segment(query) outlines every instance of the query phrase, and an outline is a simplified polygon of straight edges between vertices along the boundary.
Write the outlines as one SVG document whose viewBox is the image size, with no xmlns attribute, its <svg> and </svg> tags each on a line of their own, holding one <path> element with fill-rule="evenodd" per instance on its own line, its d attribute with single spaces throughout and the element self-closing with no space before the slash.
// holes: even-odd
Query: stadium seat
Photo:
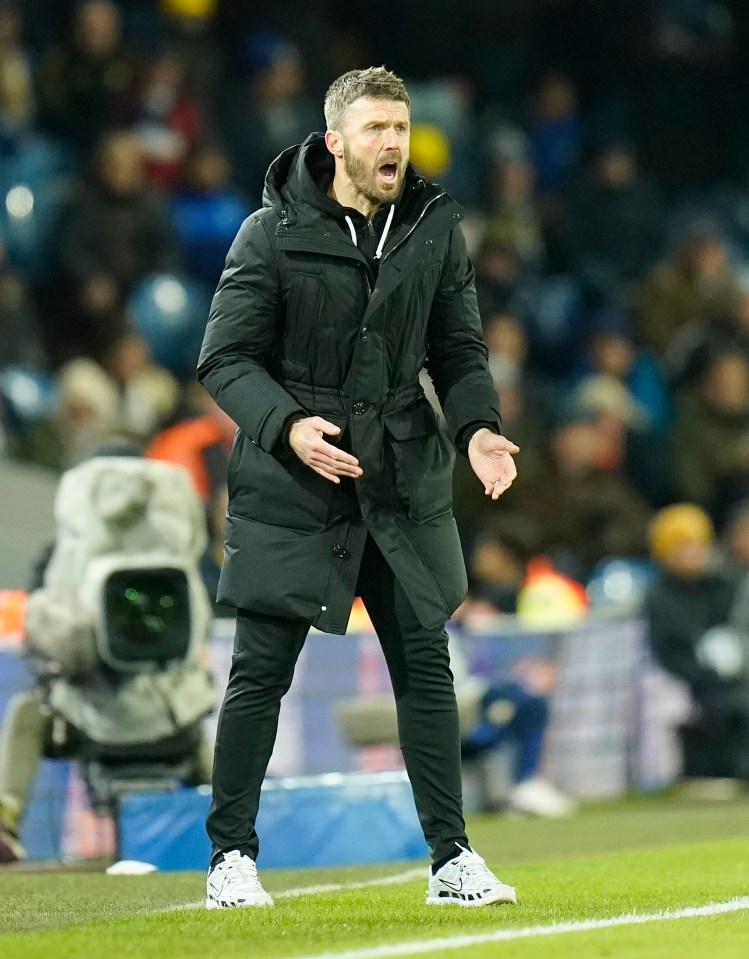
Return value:
<svg viewBox="0 0 749 959">
<path fill-rule="evenodd" d="M 136 328 L 149 344 L 155 361 L 181 379 L 194 375 L 203 335 L 209 311 L 211 295 L 207 289 L 191 280 L 167 274 L 158 274 L 146 278 L 135 287 L 127 303 L 128 310 Z"/>
<path fill-rule="evenodd" d="M 654 572 L 651 563 L 644 559 L 620 558 L 607 558 L 598 563 L 593 570 L 586 589 L 589 604 L 592 609 L 600 609 L 604 607 L 614 607 L 619 612 L 638 608 L 644 598 L 645 592 Z"/>
</svg>

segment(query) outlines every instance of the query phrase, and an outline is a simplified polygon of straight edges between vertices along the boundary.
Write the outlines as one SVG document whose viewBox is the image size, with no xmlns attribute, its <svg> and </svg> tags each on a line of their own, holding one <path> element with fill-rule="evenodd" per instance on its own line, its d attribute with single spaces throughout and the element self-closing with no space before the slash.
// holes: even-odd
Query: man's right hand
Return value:
<svg viewBox="0 0 749 959">
<path fill-rule="evenodd" d="M 341 482 L 339 476 L 358 478 L 363 472 L 356 458 L 323 440 L 324 435 L 337 435 L 341 432 L 339 427 L 318 416 L 295 420 L 289 431 L 288 440 L 289 444 L 301 461 L 323 477 L 337 484 Z"/>
</svg>

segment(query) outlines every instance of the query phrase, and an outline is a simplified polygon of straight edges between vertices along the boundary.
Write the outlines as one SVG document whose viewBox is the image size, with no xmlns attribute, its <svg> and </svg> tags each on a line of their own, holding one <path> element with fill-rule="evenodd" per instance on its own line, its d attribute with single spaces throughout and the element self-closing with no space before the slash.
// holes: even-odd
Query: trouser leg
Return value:
<svg viewBox="0 0 749 959">
<path fill-rule="evenodd" d="M 207 820 L 206 828 L 213 845 L 213 861 L 224 851 L 236 849 L 256 860 L 259 844 L 255 827 L 261 788 L 276 738 L 281 699 L 291 684 L 296 663 L 309 629 L 309 622 L 266 616 L 239 610 L 237 620 L 232 665 L 218 724 L 212 779 L 213 797 Z"/>
<path fill-rule="evenodd" d="M 44 701 L 42 689 L 37 688 L 27 692 L 18 694 L 9 701 L 0 733 L 0 810 L 11 828 L 16 829 L 26 807 L 39 762 L 48 736 L 51 719 L 42 709 Z"/>
<path fill-rule="evenodd" d="M 490 750 L 497 749 L 509 741 L 514 741 L 517 747 L 514 769 L 514 782 L 518 783 L 535 775 L 540 767 L 543 750 L 544 738 L 550 715 L 548 702 L 545 697 L 528 693 L 516 682 L 488 688 L 482 699 L 479 721 L 473 729 L 463 738 L 462 749 L 464 759 L 485 754 Z"/>
<path fill-rule="evenodd" d="M 517 741 L 517 751 L 515 769 L 515 782 L 519 783 L 536 775 L 541 765 L 545 735 L 550 715 L 548 702 L 544 697 L 528 694 L 516 686 L 518 712 L 510 724 L 508 731 Z"/>
<path fill-rule="evenodd" d="M 402 588 L 370 536 L 365 547 L 357 591 L 362 598 L 374 625 L 386 659 L 395 695 L 400 744 L 413 792 L 418 815 L 435 863 L 441 861 L 455 852 L 455 842 L 468 846 L 462 807 L 459 718 L 449 661 L 447 634 L 443 626 L 437 629 L 426 629 L 420 623 Z"/>
</svg>

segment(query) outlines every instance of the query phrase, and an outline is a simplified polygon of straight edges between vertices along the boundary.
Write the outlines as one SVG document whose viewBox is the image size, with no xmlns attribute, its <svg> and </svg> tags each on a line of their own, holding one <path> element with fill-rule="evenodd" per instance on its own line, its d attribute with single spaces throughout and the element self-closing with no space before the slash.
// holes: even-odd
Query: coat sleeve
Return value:
<svg viewBox="0 0 749 959">
<path fill-rule="evenodd" d="M 460 452 L 465 453 L 463 438 L 471 424 L 491 426 L 499 434 L 501 430 L 499 403 L 487 362 L 488 351 L 483 338 L 475 287 L 474 271 L 467 254 L 465 240 L 459 226 L 451 231 L 448 250 L 439 285 L 433 301 L 428 325 L 427 368 L 444 412 L 449 431 Z"/>
<path fill-rule="evenodd" d="M 271 452 L 283 435 L 287 420 L 308 414 L 268 373 L 267 364 L 275 339 L 281 332 L 282 306 L 271 242 L 261 218 L 255 214 L 244 222 L 228 253 L 225 267 L 212 302 L 198 365 L 198 378 L 218 404 L 250 439 L 267 452 Z"/>
</svg>

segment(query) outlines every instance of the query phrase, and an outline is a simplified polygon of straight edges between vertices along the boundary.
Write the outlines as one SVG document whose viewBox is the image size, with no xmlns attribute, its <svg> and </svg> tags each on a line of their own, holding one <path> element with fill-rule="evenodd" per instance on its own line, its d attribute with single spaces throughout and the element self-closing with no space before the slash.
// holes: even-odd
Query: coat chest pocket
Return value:
<svg viewBox="0 0 749 959">
<path fill-rule="evenodd" d="M 286 299 L 285 348 L 286 355 L 292 359 L 304 363 L 308 362 L 310 355 L 310 347 L 317 333 L 318 324 L 323 302 L 323 289 L 320 277 L 314 274 L 295 272 L 290 279 Z"/>
<path fill-rule="evenodd" d="M 407 508 L 409 518 L 418 523 L 426 522 L 452 509 L 452 473 L 455 455 L 453 448 L 440 426 L 437 414 L 426 398 L 419 400 L 411 406 L 385 415 L 383 419 L 387 442 L 392 450 L 395 473 L 395 485 L 400 499 Z"/>
</svg>

